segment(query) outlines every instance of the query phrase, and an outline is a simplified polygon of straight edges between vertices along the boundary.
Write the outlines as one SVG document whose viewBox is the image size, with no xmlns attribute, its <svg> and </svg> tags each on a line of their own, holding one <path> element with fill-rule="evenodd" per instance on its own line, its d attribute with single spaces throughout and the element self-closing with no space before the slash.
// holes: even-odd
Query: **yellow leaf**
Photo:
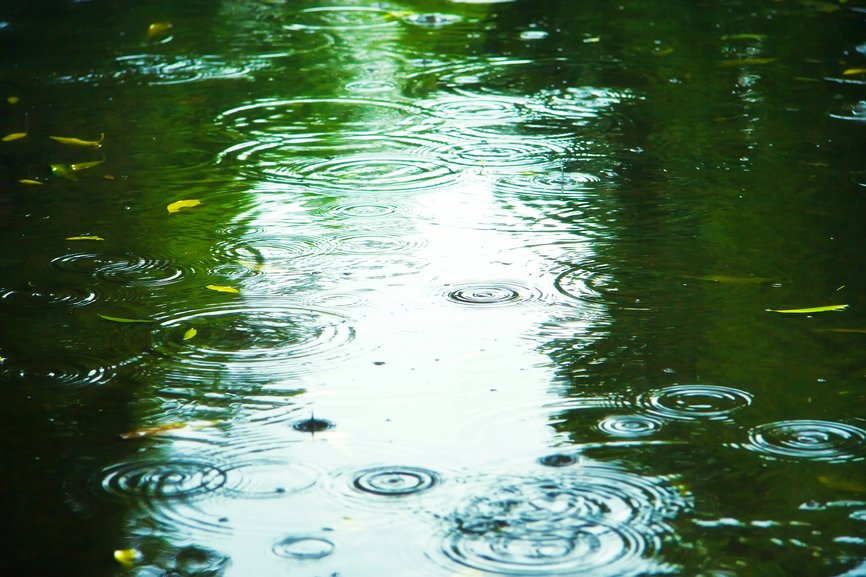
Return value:
<svg viewBox="0 0 866 577">
<path fill-rule="evenodd" d="M 91 161 L 73 164 L 69 165 L 72 170 L 77 172 L 83 170 L 102 164 L 105 160 L 99 160 L 97 161 Z"/>
<path fill-rule="evenodd" d="M 674 50 L 673 48 L 666 48 L 653 52 L 654 57 L 655 56 L 666 56 L 671 54 L 675 51 Z"/>
<path fill-rule="evenodd" d="M 770 63 L 776 60 L 773 58 L 761 58 L 756 57 L 752 58 L 732 59 L 721 61 L 719 65 L 729 67 L 733 66 L 750 65 L 761 65 Z"/>
<path fill-rule="evenodd" d="M 179 211 L 184 208 L 193 207 L 201 204 L 200 200 L 196 199 L 188 199 L 186 200 L 181 200 L 173 202 L 167 205 L 167 209 L 170 214 L 175 213 Z"/>
<path fill-rule="evenodd" d="M 170 22 L 154 22 L 156 23 L 151 23 L 148 27 L 147 33 L 148 37 L 153 38 L 165 35 L 167 32 L 173 28 L 173 24 Z"/>
<path fill-rule="evenodd" d="M 831 305 L 807 308 L 795 309 L 767 309 L 768 312 L 803 314 L 833 311 L 845 310 L 850 305 L 846 304 L 840 304 L 838 305 Z"/>
<path fill-rule="evenodd" d="M 141 556 L 140 552 L 135 549 L 129 548 L 131 549 L 121 549 L 115 550 L 113 554 L 115 559 L 123 566 L 129 568 L 133 567 L 140 558 Z"/>
<path fill-rule="evenodd" d="M 857 75 L 866 73 L 866 68 L 850 68 L 843 71 L 843 75 L 846 76 Z"/>
<path fill-rule="evenodd" d="M 6 99 L 9 104 L 17 104 L 20 100 L 21 99 L 17 96 L 10 96 Z"/>
<path fill-rule="evenodd" d="M 239 294 L 240 292 L 239 290 L 233 287 L 228 286 L 214 285 L 207 285 L 206 288 L 213 291 L 230 293 Z"/>
<path fill-rule="evenodd" d="M 65 241 L 66 240 L 88 240 L 103 241 L 104 238 L 94 235 L 83 235 L 81 236 L 76 236 L 66 237 Z"/>
<path fill-rule="evenodd" d="M 20 179 L 18 182 L 22 184 L 33 185 L 44 185 L 44 183 L 43 182 L 31 179 Z"/>
<path fill-rule="evenodd" d="M 104 133 L 100 133 L 99 139 L 94 141 L 83 140 L 78 138 L 72 137 L 49 136 L 49 138 L 63 144 L 75 146 L 90 147 L 100 147 L 104 137 Z"/>
<path fill-rule="evenodd" d="M 146 427 L 127 432 L 121 434 L 120 438 L 124 440 L 131 440 L 155 436 L 174 430 L 187 427 L 187 424 L 183 423 L 170 423 L 162 425 L 150 427 Z"/>
<path fill-rule="evenodd" d="M 146 319 L 134 319 L 118 317 L 110 316 L 97 313 L 99 317 L 109 321 L 121 323 L 149 323 L 153 321 Z"/>
<path fill-rule="evenodd" d="M 184 333 L 183 340 L 187 340 L 191 339 L 196 336 L 197 332 L 198 331 L 194 328 L 190 328 Z"/>
<path fill-rule="evenodd" d="M 17 133 L 12 133 L 8 134 L 0 139 L 4 142 L 9 142 L 25 138 L 28 134 L 25 132 L 19 132 Z"/>
</svg>

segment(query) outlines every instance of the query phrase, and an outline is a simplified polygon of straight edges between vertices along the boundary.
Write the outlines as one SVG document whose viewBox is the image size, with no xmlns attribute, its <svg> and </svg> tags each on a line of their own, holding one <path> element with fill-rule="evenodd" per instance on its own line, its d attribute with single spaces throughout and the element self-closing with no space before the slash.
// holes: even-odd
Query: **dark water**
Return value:
<svg viewBox="0 0 866 577">
<path fill-rule="evenodd" d="M 866 575 L 866 168 L 862 159 L 866 113 L 866 6 L 860 1 L 587 2 L 515 1 L 316 2 L 271 0 L 218 2 L 6 1 L 0 5 L 0 133 L 11 136 L 0 144 L 0 447 L 3 465 L 0 573 L 12 575 L 260 576 L 699 575 Z M 834 305 L 838 310 L 776 312 Z"/>
</svg>

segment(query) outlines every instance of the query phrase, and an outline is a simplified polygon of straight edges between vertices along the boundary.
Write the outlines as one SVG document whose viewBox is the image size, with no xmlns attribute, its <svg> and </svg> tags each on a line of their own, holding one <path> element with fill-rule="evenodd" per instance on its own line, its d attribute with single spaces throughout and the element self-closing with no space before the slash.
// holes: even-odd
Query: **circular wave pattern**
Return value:
<svg viewBox="0 0 866 577">
<path fill-rule="evenodd" d="M 451 285 L 446 287 L 446 298 L 450 301 L 461 305 L 482 306 L 494 306 L 511 305 L 521 302 L 539 300 L 542 296 L 541 291 L 535 288 L 512 282 L 492 282 L 490 283 L 467 283 L 455 286 Z"/>
<path fill-rule="evenodd" d="M 463 19 L 458 15 L 442 13 L 414 13 L 405 17 L 403 21 L 413 25 L 436 28 L 460 22 Z"/>
<path fill-rule="evenodd" d="M 334 551 L 335 547 L 334 543 L 326 539 L 314 536 L 290 536 L 282 539 L 273 546 L 272 551 L 278 556 L 292 559 L 307 560 L 320 559 L 328 556 Z"/>
<path fill-rule="evenodd" d="M 636 575 L 645 573 L 654 566 L 651 560 L 660 548 L 660 538 L 668 529 L 664 521 L 688 507 L 686 499 L 662 480 L 636 475 L 610 468 L 584 467 L 557 477 L 508 480 L 461 504 L 451 517 L 454 527 L 443 542 L 442 551 L 452 561 L 471 568 L 509 575 Z"/>
<path fill-rule="evenodd" d="M 607 577 L 637 575 L 642 575 L 653 565 L 647 559 L 655 554 L 659 547 L 653 535 L 644 535 L 627 526 L 606 526 L 600 523 L 588 523 L 566 530 L 512 535 L 508 532 L 497 535 L 452 534 L 444 545 L 444 554 L 459 564 L 481 571 L 507 575 L 569 575 L 588 574 Z"/>
<path fill-rule="evenodd" d="M 170 56 L 153 54 L 122 55 L 116 59 L 118 72 L 113 74 L 114 79 L 122 81 L 129 79 L 141 79 L 152 85 L 162 85 L 183 84 L 218 79 L 230 79 L 245 78 L 263 66 L 265 62 L 253 60 L 229 62 L 212 55 L 192 56 Z"/>
<path fill-rule="evenodd" d="M 370 233 L 366 234 L 355 234 L 338 237 L 336 240 L 337 252 L 344 254 L 357 255 L 368 255 L 401 253 L 414 251 L 422 245 L 424 239 L 402 236 L 397 234 L 381 233 L 377 234 Z"/>
<path fill-rule="evenodd" d="M 328 209 L 328 213 L 340 217 L 363 218 L 379 218 L 392 215 L 398 212 L 399 208 L 393 204 L 383 203 L 349 202 L 344 202 L 332 207 Z"/>
<path fill-rule="evenodd" d="M 269 180 L 311 188 L 347 191 L 415 191 L 446 187 L 459 183 L 463 176 L 463 171 L 455 170 L 440 160 L 416 155 L 389 153 L 361 153 L 326 159 L 310 159 L 287 164 L 284 159 L 275 164 L 260 164 L 259 169 Z"/>
<path fill-rule="evenodd" d="M 663 422 L 659 419 L 650 416 L 640 415 L 614 415 L 604 419 L 598 423 L 598 429 L 607 434 L 615 437 L 626 438 L 641 438 L 651 436 L 658 432 L 663 427 Z"/>
<path fill-rule="evenodd" d="M 116 496 L 127 496 L 151 499 L 165 499 L 193 497 L 214 491 L 224 486 L 227 479 L 226 473 L 215 466 L 200 461 L 175 459 L 162 461 L 154 460 L 131 461 L 113 465 L 104 470 L 101 475 L 100 486 L 107 493 Z"/>
<path fill-rule="evenodd" d="M 829 421 L 813 420 L 786 420 L 757 426 L 750 430 L 748 443 L 744 447 L 768 458 L 780 459 L 837 462 L 860 460 L 866 458 L 866 430 L 848 424 Z"/>
<path fill-rule="evenodd" d="M 354 488 L 362 492 L 385 496 L 402 496 L 420 493 L 429 489 L 440 483 L 440 477 L 434 472 L 420 467 L 398 466 L 383 466 L 364 470 L 355 475 L 353 482 Z"/>
<path fill-rule="evenodd" d="M 283 376 L 309 370 L 314 361 L 336 361 L 343 353 L 339 352 L 354 339 L 354 331 L 347 318 L 335 313 L 315 309 L 273 305 L 265 307 L 241 306 L 219 306 L 190 312 L 163 322 L 153 336 L 153 348 L 187 375 L 212 376 L 227 368 L 246 371 L 249 378 L 270 379 L 276 374 Z M 190 328 L 196 328 L 195 338 L 184 338 Z"/>
<path fill-rule="evenodd" d="M 693 384 L 695 385 L 676 385 L 648 392 L 638 397 L 638 404 L 653 414 L 661 417 L 680 420 L 727 420 L 733 414 L 750 405 L 753 398 L 750 393 L 731 387 Z"/>
<path fill-rule="evenodd" d="M 314 30 L 354 30 L 386 27 L 396 25 L 400 22 L 398 16 L 386 10 L 371 7 L 351 6 L 324 6 L 305 9 L 298 13 L 296 21 L 285 27 L 291 30 L 303 29 Z"/>
<path fill-rule="evenodd" d="M 88 355 L 68 352 L 56 352 L 45 358 L 21 359 L 6 359 L 0 368 L 0 382 L 16 382 L 36 387 L 49 386 L 58 386 L 62 388 L 96 385 L 109 381 L 114 375 L 113 367 L 102 360 Z"/>
<path fill-rule="evenodd" d="M 241 464 L 230 468 L 225 471 L 226 479 L 225 488 L 233 495 L 245 498 L 272 498 L 300 492 L 314 486 L 318 480 L 318 476 L 316 472 L 297 463 L 268 460 Z"/>
<path fill-rule="evenodd" d="M 432 148 L 433 152 L 448 162 L 471 167 L 481 168 L 516 169 L 525 170 L 530 168 L 551 170 L 559 166 L 561 160 L 569 155 L 568 147 L 555 141 L 531 140 L 511 140 L 500 138 L 495 140 L 478 139 L 452 143 Z"/>
<path fill-rule="evenodd" d="M 545 466 L 558 468 L 559 467 L 563 467 L 570 466 L 578 462 L 578 459 L 574 456 L 565 454 L 557 453 L 544 456 L 538 459 L 539 463 Z"/>
<path fill-rule="evenodd" d="M 170 262 L 159 259 L 130 252 L 128 253 L 71 253 L 51 260 L 52 266 L 62 271 L 88 274 L 97 279 L 136 287 L 158 287 L 179 282 L 190 273 Z"/>
<path fill-rule="evenodd" d="M 606 305 L 620 307 L 626 310 L 650 310 L 650 295 L 640 289 L 645 286 L 652 286 L 643 275 L 652 273 L 639 273 L 639 277 L 630 271 L 619 271 L 607 265 L 601 265 L 591 260 L 561 273 L 554 282 L 557 290 L 565 296 L 593 305 Z"/>
<path fill-rule="evenodd" d="M 79 307 L 91 304 L 97 300 L 97 294 L 85 288 L 61 287 L 40 289 L 36 288 L 24 290 L 0 288 L 0 303 L 16 307 L 36 308 L 49 307 Z"/>
<path fill-rule="evenodd" d="M 594 185 L 602 181 L 601 177 L 592 174 L 568 171 L 563 171 L 557 168 L 549 170 L 526 173 L 505 175 L 497 179 L 495 186 L 497 191 L 511 195 L 534 197 L 556 196 L 557 198 L 570 197 L 583 197 L 592 191 Z"/>
</svg>

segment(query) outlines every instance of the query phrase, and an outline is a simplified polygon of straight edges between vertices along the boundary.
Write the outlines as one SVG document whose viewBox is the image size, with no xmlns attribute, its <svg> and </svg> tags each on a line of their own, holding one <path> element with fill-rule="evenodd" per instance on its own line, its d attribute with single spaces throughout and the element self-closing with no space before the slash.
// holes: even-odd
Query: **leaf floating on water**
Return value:
<svg viewBox="0 0 866 577">
<path fill-rule="evenodd" d="M 75 240 L 73 241 L 86 240 L 102 241 L 106 240 L 102 237 L 94 235 L 82 235 L 80 236 L 76 236 L 66 237 L 65 241 L 66 240 Z"/>
<path fill-rule="evenodd" d="M 840 490 L 861 493 L 866 493 L 866 483 L 860 480 L 854 480 L 840 477 L 818 476 L 817 479 L 822 485 L 834 490 Z"/>
<path fill-rule="evenodd" d="M 795 309 L 767 309 L 768 312 L 773 312 L 791 314 L 805 314 L 821 312 L 838 311 L 846 309 L 849 305 L 847 304 L 840 304 L 836 305 L 831 305 L 807 308 Z"/>
<path fill-rule="evenodd" d="M 90 141 L 72 137 L 49 136 L 49 138 L 63 144 L 74 146 L 91 147 L 95 148 L 100 147 L 102 142 L 104 139 L 104 133 L 100 133 L 100 136 L 98 140 L 90 140 Z"/>
<path fill-rule="evenodd" d="M 9 104 L 16 104 L 20 101 L 20 97 L 16 96 L 8 96 L 6 99 Z"/>
<path fill-rule="evenodd" d="M 167 205 L 167 209 L 170 214 L 175 213 L 179 211 L 184 208 L 188 208 L 200 205 L 201 204 L 200 200 L 196 199 L 189 199 L 185 200 L 181 200 L 173 202 Z"/>
<path fill-rule="evenodd" d="M 240 290 L 236 288 L 228 286 L 216 285 L 208 285 L 204 288 L 215 291 L 228 293 L 239 294 Z"/>
<path fill-rule="evenodd" d="M 105 320 L 121 323 L 149 323 L 154 321 L 147 319 L 134 319 L 118 317 L 110 316 L 97 313 L 97 316 Z"/>
<path fill-rule="evenodd" d="M 102 164 L 105 160 L 98 160 L 96 161 L 92 161 L 70 164 L 69 166 L 71 170 L 76 172 L 90 168 Z"/>
<path fill-rule="evenodd" d="M 154 38 L 165 35 L 173 28 L 173 24 L 170 22 L 156 22 L 150 24 L 147 30 L 147 34 L 149 38 Z"/>
<path fill-rule="evenodd" d="M 753 58 L 732 59 L 720 61 L 720 65 L 726 67 L 753 65 L 761 65 L 770 63 L 776 60 L 775 58 L 763 58 L 755 57 Z"/>
<path fill-rule="evenodd" d="M 196 336 L 197 332 L 198 331 L 194 328 L 190 328 L 185 332 L 183 336 L 183 340 L 189 340 Z"/>
<path fill-rule="evenodd" d="M 866 74 L 866 68 L 850 68 L 843 71 L 843 76 L 850 76 L 855 75 Z"/>
<path fill-rule="evenodd" d="M 44 185 L 44 183 L 43 182 L 31 179 L 19 179 L 18 183 L 29 185 Z"/>
<path fill-rule="evenodd" d="M 28 132 L 19 132 L 17 133 L 11 133 L 4 136 L 0 141 L 9 142 L 22 139 L 28 136 Z"/>
<path fill-rule="evenodd" d="M 669 47 L 657 50 L 652 53 L 653 55 L 658 57 L 665 56 L 672 54 L 674 51 L 674 49 Z"/>
<path fill-rule="evenodd" d="M 114 551 L 113 555 L 116 561 L 125 567 L 130 568 L 134 566 L 141 556 L 140 552 L 135 549 L 131 548 L 129 549 L 119 549 Z"/>
<path fill-rule="evenodd" d="M 751 40 L 760 41 L 765 39 L 766 35 L 762 34 L 746 33 L 740 34 L 723 35 L 721 40 Z"/>
</svg>

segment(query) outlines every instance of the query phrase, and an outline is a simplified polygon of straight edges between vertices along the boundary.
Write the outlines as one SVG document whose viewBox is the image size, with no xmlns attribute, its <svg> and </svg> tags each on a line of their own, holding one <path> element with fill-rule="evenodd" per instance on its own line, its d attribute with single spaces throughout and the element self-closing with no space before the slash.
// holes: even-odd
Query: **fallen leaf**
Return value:
<svg viewBox="0 0 866 577">
<path fill-rule="evenodd" d="M 758 41 L 763 40 L 767 37 L 763 34 L 745 33 L 740 34 L 723 35 L 721 40 L 754 40 Z"/>
<path fill-rule="evenodd" d="M 70 164 L 69 166 L 71 170 L 76 172 L 90 168 L 102 164 L 105 160 L 99 160 L 95 161 L 91 161 L 79 163 Z"/>
<path fill-rule="evenodd" d="M 204 288 L 215 291 L 220 292 L 239 294 L 241 292 L 236 288 L 228 286 L 216 285 L 208 285 Z"/>
<path fill-rule="evenodd" d="M 805 314 L 823 312 L 844 310 L 850 305 L 846 304 L 839 304 L 837 305 L 831 305 L 807 308 L 795 309 L 767 309 L 768 312 L 772 312 L 794 314 Z"/>
<path fill-rule="evenodd" d="M 31 179 L 20 179 L 18 182 L 22 184 L 33 185 L 44 185 L 44 183 L 43 182 Z"/>
<path fill-rule="evenodd" d="M 844 70 L 842 74 L 845 76 L 857 75 L 866 73 L 866 68 L 851 68 Z"/>
<path fill-rule="evenodd" d="M 156 22 L 152 23 L 148 26 L 147 33 L 148 37 L 153 38 L 165 35 L 170 30 L 173 28 L 173 24 L 170 22 Z"/>
<path fill-rule="evenodd" d="M 175 213 L 179 211 L 184 208 L 194 207 L 202 203 L 197 199 L 188 199 L 186 200 L 181 200 L 173 202 L 167 205 L 167 209 L 170 214 Z"/>
<path fill-rule="evenodd" d="M 99 236 L 93 235 L 82 235 L 80 236 L 76 236 L 66 237 L 65 241 L 66 240 L 87 240 L 104 241 L 104 238 Z"/>
<path fill-rule="evenodd" d="M 121 323 L 149 323 L 154 321 L 147 319 L 134 319 L 118 317 L 110 316 L 97 313 L 99 317 L 109 321 Z"/>
<path fill-rule="evenodd" d="M 9 104 L 17 104 L 20 100 L 21 99 L 17 96 L 8 96 L 6 99 Z"/>
<path fill-rule="evenodd" d="M 184 333 L 183 340 L 189 340 L 196 336 L 197 332 L 198 331 L 194 328 L 190 328 Z"/>
<path fill-rule="evenodd" d="M 0 141 L 9 142 L 25 138 L 29 134 L 26 132 L 19 132 L 17 133 L 12 133 L 8 134 L 0 139 Z"/>
<path fill-rule="evenodd" d="M 90 141 L 72 137 L 49 136 L 49 138 L 63 144 L 75 146 L 90 147 L 100 147 L 104 137 L 104 133 L 100 133 L 100 136 L 98 140 L 92 140 Z"/>
<path fill-rule="evenodd" d="M 747 65 L 761 65 L 770 63 L 776 60 L 774 58 L 758 58 L 756 57 L 754 58 L 730 59 L 721 61 L 719 65 L 727 67 Z"/>
<path fill-rule="evenodd" d="M 133 567 L 140 558 L 141 556 L 140 552 L 135 549 L 132 548 L 128 549 L 121 549 L 115 550 L 113 554 L 115 559 L 123 566 L 129 568 Z"/>
</svg>

